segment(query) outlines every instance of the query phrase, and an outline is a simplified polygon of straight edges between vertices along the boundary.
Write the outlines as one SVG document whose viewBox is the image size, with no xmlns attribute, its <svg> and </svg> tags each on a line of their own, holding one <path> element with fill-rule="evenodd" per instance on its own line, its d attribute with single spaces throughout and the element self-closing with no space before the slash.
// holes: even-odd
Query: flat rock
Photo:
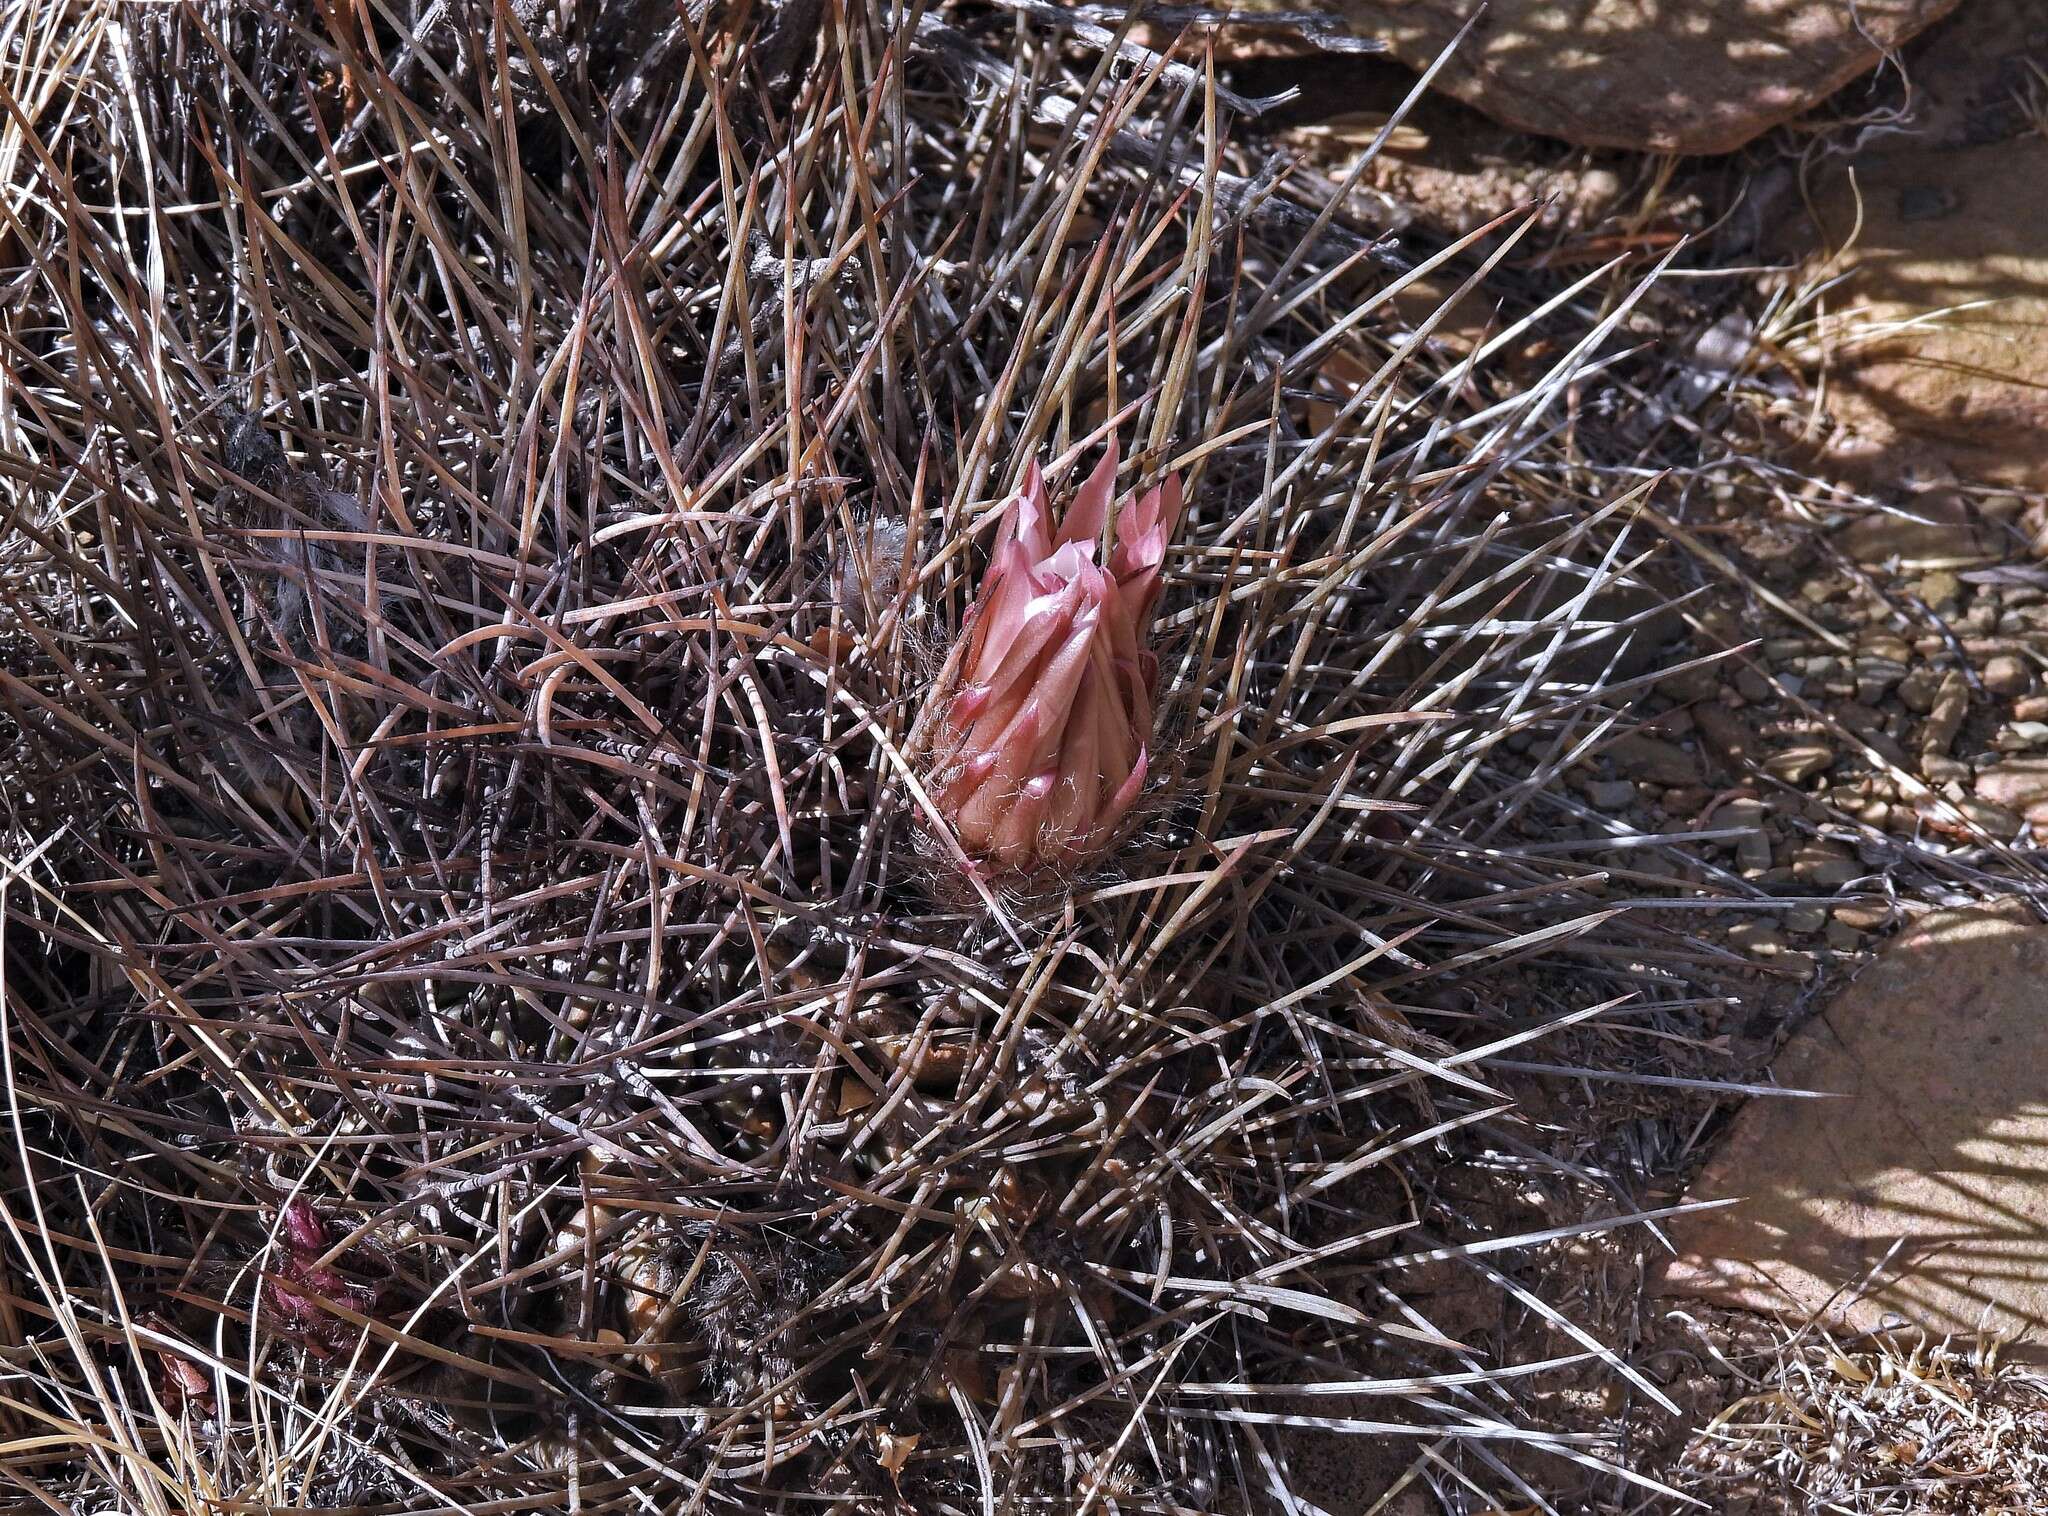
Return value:
<svg viewBox="0 0 2048 1516">
<path fill-rule="evenodd" d="M 1916 96 L 1915 125 L 1849 160 L 1839 160 L 1816 182 L 1819 248 L 1794 280 L 1842 279 L 1812 351 L 1826 354 L 1826 403 L 1837 428 L 1827 459 L 1838 469 L 1882 484 L 1908 471 L 1937 479 L 1945 469 L 1973 481 L 2036 491 L 2048 488 L 2048 245 L 2048 143 L 2022 109 L 2031 65 L 2041 60 L 2038 5 L 1972 4 L 1929 38 L 1908 66 Z"/>
<path fill-rule="evenodd" d="M 1836 753 L 1825 744 L 1795 744 L 1771 754 L 1762 763 L 1767 773 L 1789 784 L 1800 784 L 1826 771 L 1836 760 Z"/>
<path fill-rule="evenodd" d="M 1858 516 L 1834 534 L 1836 543 L 1848 557 L 1865 566 L 1919 570 L 1978 565 L 1999 555 L 1997 536 L 1972 519 L 1967 502 L 1956 492 L 1945 492 L 1898 512 L 1872 511 Z"/>
<path fill-rule="evenodd" d="M 1979 799 L 2008 810 L 2022 813 L 2048 799 L 2048 758 L 2012 758 L 1977 773 L 1974 790 Z"/>
<path fill-rule="evenodd" d="M 1694 154 L 1729 152 L 1817 103 L 1874 66 L 1890 51 L 1953 8 L 1953 0 L 1704 0 L 1673 8 L 1646 0 L 1488 0 L 1483 15 L 1437 80 L 1438 86 L 1505 125 L 1583 145 Z M 1328 0 L 1314 9 L 1334 15 L 1356 36 L 1384 39 L 1394 57 L 1417 71 L 1429 67 L 1480 7 L 1479 0 Z M 1257 0 L 1249 9 L 1301 9 L 1293 0 Z"/>
<path fill-rule="evenodd" d="M 1613 812 L 1623 810 L 1635 802 L 1636 796 L 1636 787 L 1632 781 L 1623 780 L 1594 780 L 1586 786 L 1587 797 L 1593 806 L 1603 811 Z"/>
<path fill-rule="evenodd" d="M 1620 771 L 1663 786 L 1688 786 L 1702 783 L 1703 775 L 1699 759 L 1676 743 L 1647 733 L 1630 733 L 1618 739 L 1606 750 Z"/>
<path fill-rule="evenodd" d="M 1787 1044 L 1773 1071 L 1786 1088 L 1835 1092 L 1840 1099 L 1754 1098 L 1742 1109 L 1687 1199 L 1741 1199 L 1741 1204 L 1680 1218 L 1671 1229 L 1677 1252 L 1656 1280 L 1658 1291 L 1855 1331 L 1904 1326 L 1934 1333 L 1998 1330 L 2037 1346 L 2048 1343 L 2048 1028 L 2040 989 L 2048 975 L 2048 930 L 2015 906 L 1927 914 Z"/>
<path fill-rule="evenodd" d="M 1821 888 L 1840 888 L 1868 872 L 1853 852 L 1841 846 L 1824 841 L 1813 841 L 1801 845 L 1794 850 L 1791 864 L 1795 878 Z"/>
</svg>

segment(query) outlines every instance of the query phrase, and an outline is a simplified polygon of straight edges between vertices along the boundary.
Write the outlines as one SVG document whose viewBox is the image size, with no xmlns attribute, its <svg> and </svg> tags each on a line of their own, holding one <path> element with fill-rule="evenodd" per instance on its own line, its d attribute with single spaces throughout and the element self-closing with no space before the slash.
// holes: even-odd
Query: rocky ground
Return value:
<svg viewBox="0 0 2048 1516">
<path fill-rule="evenodd" d="M 1683 1415 L 1642 1408 L 1647 1460 L 1713 1509 L 2032 1510 L 2047 1493 L 2048 1396 L 2026 1363 L 2048 1339 L 2048 1261 L 2034 1224 L 2048 1120 L 2029 970 L 2048 828 L 2048 349 L 2042 195 L 2048 168 L 2048 11 L 1966 2 L 1885 10 L 1881 67 L 1838 94 L 1750 76 L 1745 98 L 1702 111 L 1699 96 L 1739 86 L 1605 37 L 1587 71 L 1637 69 L 1646 87 L 1625 109 L 1533 71 L 1530 8 L 1497 6 L 1447 87 L 1404 108 L 1415 76 L 1384 60 L 1242 45 L 1233 73 L 1250 93 L 1300 88 L 1278 115 L 1278 138 L 1333 181 L 1384 131 L 1390 147 L 1351 190 L 1360 211 L 1451 234 L 1537 201 L 1540 221 L 1517 261 L 1542 270 L 1672 266 L 1629 330 L 1674 352 L 1669 384 L 1643 397 L 1642 452 L 1616 480 L 1666 470 L 1643 518 L 1672 547 L 1669 607 L 1615 606 L 1643 620 L 1646 667 L 1677 666 L 1635 703 L 1640 725 L 1591 744 L 1565 772 L 1588 863 L 1627 878 L 1646 841 L 1691 834 L 1694 863 L 1660 882 L 1721 971 L 1725 1001 L 1704 1014 L 1711 1037 L 1668 1054 L 1663 1088 L 1587 1088 L 1584 1108 L 1549 1113 L 1588 1133 L 1588 1158 L 1633 1168 L 1644 1204 L 1762 1195 L 1763 1219 L 1681 1218 L 1671 1247 L 1582 1238 L 1560 1248 L 1554 1284 L 1648 1361 Z M 1852 1099 L 1750 1101 L 1683 1088 L 1685 1080 L 1818 1085 Z M 1945 909 L 1987 906 L 2016 944 L 1985 956 Z M 1637 1413 L 1565 1384 L 1553 1402 L 1563 1425 Z M 1438 16 L 1393 31 L 1396 55 L 1419 69 L 1442 43 Z M 1459 309 L 1441 337 L 1469 348 L 1484 339 L 1488 312 Z M 1682 158 L 1615 149 L 1629 141 L 1736 153 Z M 1364 3 L 1345 13 L 1363 28 L 1389 19 Z"/>
</svg>

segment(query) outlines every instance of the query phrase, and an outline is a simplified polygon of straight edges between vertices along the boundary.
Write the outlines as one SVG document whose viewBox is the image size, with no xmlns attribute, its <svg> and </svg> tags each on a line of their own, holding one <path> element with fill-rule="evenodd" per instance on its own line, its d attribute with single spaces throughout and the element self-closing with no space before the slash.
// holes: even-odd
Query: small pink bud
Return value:
<svg viewBox="0 0 2048 1516">
<path fill-rule="evenodd" d="M 1034 462 L 1006 510 L 992 558 L 968 618 L 951 685 L 936 697 L 944 701 L 933 783 L 935 803 L 976 871 L 991 879 L 1027 882 L 1034 876 L 1086 866 L 1106 849 L 1145 783 L 1158 665 L 1146 645 L 1165 549 L 1182 508 L 1179 479 L 1171 476 L 1141 497 L 1111 503 L 1118 456 L 1113 440 L 1100 465 L 1079 490 L 1054 536 L 1042 475 Z M 1104 531 L 1114 519 L 1115 537 L 1106 569 L 1096 561 Z"/>
<path fill-rule="evenodd" d="M 321 1308 L 322 1299 L 357 1309 L 368 1309 L 377 1292 L 353 1281 L 333 1265 L 319 1262 L 331 1245 L 327 1224 L 309 1201 L 296 1197 L 284 1206 L 280 1219 L 276 1272 L 265 1273 L 265 1299 L 277 1325 L 301 1340 L 321 1357 L 331 1356 L 347 1348 L 355 1332 L 342 1319 Z"/>
<path fill-rule="evenodd" d="M 325 1223 L 311 1203 L 301 1197 L 294 1197 L 284 1207 L 281 1219 L 285 1242 L 289 1249 L 303 1261 L 309 1263 L 325 1252 L 329 1244 Z"/>
</svg>

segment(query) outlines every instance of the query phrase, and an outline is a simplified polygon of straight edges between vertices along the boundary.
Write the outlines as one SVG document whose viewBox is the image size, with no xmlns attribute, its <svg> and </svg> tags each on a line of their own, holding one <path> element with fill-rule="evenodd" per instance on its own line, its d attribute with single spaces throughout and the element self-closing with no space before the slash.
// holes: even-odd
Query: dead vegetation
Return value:
<svg viewBox="0 0 2048 1516">
<path fill-rule="evenodd" d="M 1260 108 L 1221 87 L 1196 35 L 1165 57 L 1059 9 L 493 7 L 445 0 L 425 9 L 69 6 L 64 25 L 15 37 L 0 309 L 0 835 L 5 837 L 4 1475 L 26 1499 L 78 1509 L 1280 1511 L 1371 1505 L 1361 1450 L 1449 1511 L 1646 1509 L 1672 1499 L 1614 1429 L 1677 1408 L 1654 1376 L 1555 1302 L 1572 1239 L 1655 1224 L 1637 1190 L 1669 1145 L 1610 1102 L 1587 1128 L 1562 1112 L 1647 1088 L 1682 1090 L 1692 1133 L 1727 1066 L 1710 1040 L 1728 953 L 1696 939 L 1687 912 L 1742 880 L 1693 856 L 1702 838 L 1607 816 L 1559 777 L 1626 734 L 1690 579 L 1651 527 L 1634 275 L 1508 273 L 1526 213 L 1440 247 L 1347 222 L 1232 134 Z M 1117 863 L 1053 902 L 949 901 L 920 858 L 914 722 L 1006 495 L 1033 456 L 1067 489 L 1114 433 L 1127 489 L 1181 469 L 1190 496 L 1161 607 L 1163 735 L 1144 828 Z M 1494 315 L 1470 340 L 1438 332 L 1442 312 L 1475 297 Z M 1546 1410 L 1561 1375 L 1605 1410 Z"/>
<path fill-rule="evenodd" d="M 1703 1489 L 1722 1493 L 1731 1512 L 2002 1513 L 2031 1509 L 2048 1483 L 2048 1387 L 2037 1370 L 2001 1360 L 1999 1342 L 1895 1342 L 1879 1337 L 1836 1344 L 1810 1329 L 1778 1337 L 1757 1354 L 1730 1363 L 1748 1390 L 1713 1416 L 1686 1453 Z"/>
</svg>

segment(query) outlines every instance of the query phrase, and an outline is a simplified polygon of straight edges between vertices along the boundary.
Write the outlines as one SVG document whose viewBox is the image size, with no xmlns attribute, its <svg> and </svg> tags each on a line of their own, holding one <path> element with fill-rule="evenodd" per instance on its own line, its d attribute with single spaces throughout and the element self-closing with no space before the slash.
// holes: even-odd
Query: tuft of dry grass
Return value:
<svg viewBox="0 0 2048 1516">
<path fill-rule="evenodd" d="M 1558 782 L 1565 768 L 1623 734 L 1672 613 L 1643 503 L 1655 480 L 1617 445 L 1635 284 L 1604 268 L 1540 289 L 1504 276 L 1526 216 L 1441 247 L 1388 245 L 1232 142 L 1245 115 L 1195 41 L 1166 57 L 1064 11 L 814 4 L 257 8 L 191 1 L 138 11 L 85 2 L 17 39 L 6 131 L 0 394 L 0 1055 L 0 1317 L 4 1479 L 26 1499 L 84 1509 L 1311 1511 L 1343 1501 L 1321 1447 L 1382 1446 L 1449 1510 L 1666 1498 L 1607 1435 L 1546 1425 L 1523 1401 L 1551 1373 L 1598 1371 L 1629 1405 L 1670 1406 L 1653 1377 L 1530 1287 L 1546 1248 L 1658 1218 L 1520 1102 L 1530 1086 L 1629 1090 L 1701 1043 L 1694 837 L 1638 834 Z M 1114 430 L 1134 438 L 1122 485 L 1183 469 L 1192 497 L 1161 614 L 1167 735 L 1148 821 L 1115 870 L 1029 912 L 924 887 L 911 728 L 1003 497 L 1033 455 L 1067 474 Z M 1473 346 L 1395 311 L 1421 277 L 1493 293 L 1498 327 Z"/>
<path fill-rule="evenodd" d="M 2001 1513 L 2030 1509 L 2048 1485 L 2048 1383 L 2036 1369 L 2002 1360 L 1997 1340 L 1978 1343 L 1877 1338 L 1838 1343 L 1811 1331 L 1776 1338 L 1756 1362 L 1727 1361 L 1751 1391 L 1721 1408 L 1695 1437 L 1686 1455 L 1704 1491 L 1721 1493 L 1728 1509 L 1754 1512 L 1855 1512 Z"/>
</svg>

